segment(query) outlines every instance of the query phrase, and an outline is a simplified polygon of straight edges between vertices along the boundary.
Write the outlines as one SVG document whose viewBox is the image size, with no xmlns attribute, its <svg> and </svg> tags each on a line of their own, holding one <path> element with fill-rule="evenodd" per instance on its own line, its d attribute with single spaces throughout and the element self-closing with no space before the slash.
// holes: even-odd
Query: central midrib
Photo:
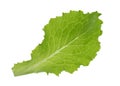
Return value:
<svg viewBox="0 0 120 86">
<path fill-rule="evenodd" d="M 71 41 L 59 49 L 57 50 L 49 56 L 44 59 L 40 62 L 35 64 L 27 69 L 26 71 L 34 70 L 36 68 L 41 64 L 45 62 L 49 59 L 56 55 L 57 54 L 62 50 L 64 49 L 71 44 L 76 40 L 81 37 L 89 31 L 88 29 L 87 31 L 81 34 L 80 34 Z"/>
<path fill-rule="evenodd" d="M 71 41 L 59 49 L 57 50 L 49 56 L 44 59 L 40 62 L 35 64 L 27 69 L 26 71 L 34 70 L 36 68 L 41 64 L 45 62 L 49 59 L 56 55 L 57 54 L 62 50 L 64 49 L 71 44 L 76 40 L 81 37 L 85 34 L 91 30 L 89 28 L 87 31 L 81 34 L 80 34 Z"/>
</svg>

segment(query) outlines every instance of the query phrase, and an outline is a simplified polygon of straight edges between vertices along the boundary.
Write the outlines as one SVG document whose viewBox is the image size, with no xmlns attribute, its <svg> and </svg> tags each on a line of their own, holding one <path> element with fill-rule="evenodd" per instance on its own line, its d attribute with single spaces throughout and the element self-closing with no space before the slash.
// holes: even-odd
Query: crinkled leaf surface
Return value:
<svg viewBox="0 0 120 86">
<path fill-rule="evenodd" d="M 100 42 L 99 44 L 98 38 L 101 34 L 101 27 L 102 21 L 98 18 L 100 14 L 98 12 L 88 13 L 85 14 L 81 11 L 71 11 L 68 13 L 63 13 L 63 15 L 55 18 L 51 18 L 49 22 L 49 24 L 45 25 L 44 29 L 45 34 L 43 42 L 36 47 L 32 52 L 31 57 L 32 57 L 31 60 L 20 63 L 15 64 L 13 68 L 12 69 L 14 73 L 15 76 L 23 75 L 25 74 L 42 72 L 51 73 L 58 75 L 63 71 L 68 71 L 66 72 L 72 73 L 77 70 L 80 66 L 80 65 L 87 66 L 90 62 L 91 60 L 95 58 L 96 54 L 100 47 Z"/>
</svg>

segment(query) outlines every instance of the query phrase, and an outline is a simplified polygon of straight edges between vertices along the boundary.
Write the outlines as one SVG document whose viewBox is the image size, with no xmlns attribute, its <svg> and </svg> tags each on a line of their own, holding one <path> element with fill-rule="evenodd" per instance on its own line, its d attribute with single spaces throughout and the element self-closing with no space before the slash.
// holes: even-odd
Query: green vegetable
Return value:
<svg viewBox="0 0 120 86">
<path fill-rule="evenodd" d="M 63 15 L 62 16 L 58 16 L 55 18 L 51 18 L 49 22 L 49 24 L 45 25 L 44 29 L 45 34 L 43 42 L 36 47 L 32 52 L 31 57 L 32 57 L 31 60 L 20 63 L 15 64 L 13 68 L 12 69 L 14 73 L 15 76 L 23 75 L 25 74 L 42 72 L 51 73 L 58 75 L 63 71 L 68 71 L 66 72 L 72 73 L 77 70 L 80 66 L 80 65 L 87 66 L 90 62 L 92 60 L 95 58 L 97 52 L 100 48 L 100 44 L 98 40 L 98 38 L 101 34 L 102 32 L 100 28 L 101 28 L 102 21 L 98 18 L 100 14 L 100 13 L 97 12 L 89 13 L 84 14 L 82 11 L 70 11 L 70 13 L 63 13 Z"/>
</svg>

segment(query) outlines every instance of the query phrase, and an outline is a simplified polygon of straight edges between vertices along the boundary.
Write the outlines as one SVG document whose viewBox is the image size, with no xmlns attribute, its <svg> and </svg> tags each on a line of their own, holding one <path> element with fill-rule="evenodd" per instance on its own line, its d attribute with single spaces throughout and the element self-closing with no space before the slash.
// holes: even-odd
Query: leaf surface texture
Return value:
<svg viewBox="0 0 120 86">
<path fill-rule="evenodd" d="M 92 60 L 95 58 L 97 52 L 100 48 L 100 44 L 98 40 L 98 38 L 101 34 L 101 27 L 102 21 L 98 18 L 100 15 L 100 13 L 96 12 L 90 13 L 86 13 L 86 14 L 81 11 L 71 11 L 68 13 L 63 13 L 62 16 L 58 16 L 55 18 L 51 18 L 49 22 L 43 29 L 45 33 L 44 39 L 42 43 L 40 44 L 32 51 L 31 56 L 31 60 L 20 63 L 15 64 L 13 68 L 12 69 L 14 73 L 15 76 L 23 75 L 25 74 L 42 72 L 51 73 L 58 75 L 63 71 L 68 71 L 66 72 L 72 73 L 77 70 L 80 66 L 80 65 L 87 66 L 90 62 Z"/>
</svg>

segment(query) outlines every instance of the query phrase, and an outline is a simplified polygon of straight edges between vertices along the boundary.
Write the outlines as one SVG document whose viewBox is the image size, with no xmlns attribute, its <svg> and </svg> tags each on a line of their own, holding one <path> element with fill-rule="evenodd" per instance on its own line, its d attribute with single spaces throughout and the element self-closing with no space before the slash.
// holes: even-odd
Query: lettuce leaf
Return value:
<svg viewBox="0 0 120 86">
<path fill-rule="evenodd" d="M 71 11 L 68 13 L 63 13 L 63 15 L 62 16 L 58 16 L 55 18 L 51 18 L 48 24 L 46 25 L 45 26 L 43 30 L 44 30 L 45 34 L 43 42 L 36 47 L 32 52 L 31 57 L 32 57 L 31 60 L 25 61 L 15 64 L 13 68 L 12 69 L 15 76 L 23 75 L 31 73 L 46 72 L 47 74 L 49 73 L 53 73 L 57 75 L 59 75 L 62 71 L 66 71 L 67 72 L 72 73 L 77 70 L 80 66 L 80 65 L 87 66 L 90 62 L 92 60 L 95 58 L 97 52 L 100 48 L 100 43 L 98 40 L 98 38 L 101 34 L 102 33 L 101 28 L 102 21 L 98 18 L 100 15 L 101 14 L 97 12 L 87 13 L 86 14 L 81 11 Z"/>
</svg>

